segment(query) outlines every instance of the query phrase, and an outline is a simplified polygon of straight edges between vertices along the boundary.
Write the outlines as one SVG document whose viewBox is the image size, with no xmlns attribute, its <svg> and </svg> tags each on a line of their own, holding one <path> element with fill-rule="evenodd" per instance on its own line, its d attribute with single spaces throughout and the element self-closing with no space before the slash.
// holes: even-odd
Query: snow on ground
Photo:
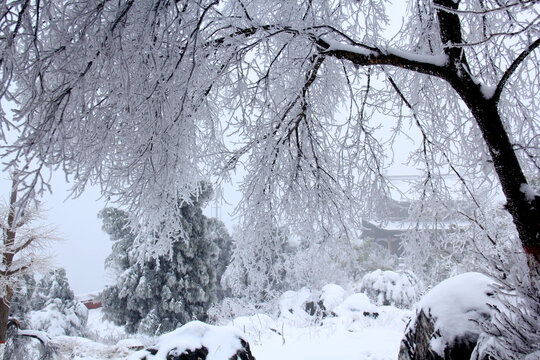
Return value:
<svg viewBox="0 0 540 360">
<path fill-rule="evenodd" d="M 411 316 L 411 311 L 389 306 L 376 306 L 367 302 L 367 297 L 360 295 L 353 295 L 347 298 L 341 292 L 333 298 L 345 298 L 337 308 L 337 317 L 315 318 L 298 312 L 295 317 L 290 312 L 276 319 L 264 314 L 237 318 L 229 323 L 245 334 L 245 338 L 250 344 L 253 355 L 259 360 L 296 360 L 300 359 L 321 360 L 332 360 L 336 359 L 349 360 L 397 360 L 400 342 L 403 336 L 405 326 Z M 123 329 L 106 320 L 100 309 L 89 311 L 88 328 L 91 340 L 85 338 L 64 336 L 54 338 L 59 345 L 60 354 L 58 359 L 91 360 L 104 359 L 123 360 L 142 346 L 151 346 L 156 339 L 126 335 Z M 377 313 L 377 318 L 362 314 L 366 310 Z M 295 310 L 300 310 L 301 306 L 295 303 Z"/>
<path fill-rule="evenodd" d="M 107 319 L 103 313 L 101 308 L 97 309 L 89 310 L 88 316 L 87 327 L 87 332 L 89 333 L 90 337 L 96 340 L 110 344 L 115 343 L 120 340 L 128 337 L 123 327 L 116 325 Z"/>
<path fill-rule="evenodd" d="M 313 360 L 329 360 L 340 359 L 344 360 L 361 359 L 380 360 L 397 359 L 400 341 L 402 337 L 402 330 L 379 326 L 372 326 L 360 330 L 351 332 L 344 329 L 318 328 L 314 327 L 286 329 L 283 335 L 264 336 L 259 343 L 251 345 L 253 355 L 259 360 L 271 360 L 275 359 L 288 360 L 308 359 Z"/>
</svg>

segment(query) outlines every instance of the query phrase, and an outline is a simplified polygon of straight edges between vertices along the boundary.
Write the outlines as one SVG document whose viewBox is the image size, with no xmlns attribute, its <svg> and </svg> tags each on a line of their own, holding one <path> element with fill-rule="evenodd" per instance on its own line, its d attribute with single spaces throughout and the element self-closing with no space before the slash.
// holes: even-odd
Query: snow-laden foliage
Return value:
<svg viewBox="0 0 540 360">
<path fill-rule="evenodd" d="M 333 232 L 336 227 L 350 231 L 383 195 L 388 195 L 389 184 L 384 171 L 393 158 L 383 152 L 402 134 L 417 133 L 421 139 L 411 153 L 410 164 L 425 171 L 424 188 L 446 188 L 440 175 L 450 171 L 459 173 L 464 181 L 486 176 L 492 179 L 494 163 L 515 220 L 520 223 L 521 203 L 527 200 L 518 189 L 538 172 L 538 124 L 534 121 L 538 108 L 537 59 L 535 34 L 540 26 L 535 2 L 420 0 L 407 2 L 401 32 L 391 27 L 388 1 L 298 1 L 272 5 L 265 1 L 191 1 L 179 6 L 174 2 L 146 1 L 107 3 L 84 1 L 7 2 L 2 18 L 0 94 L 7 99 L 17 99 L 15 120 L 2 116 L 3 131 L 10 125 L 18 126 L 21 135 L 10 152 L 13 166 L 31 161 L 60 167 L 74 177 L 74 193 L 82 191 L 87 183 L 98 180 L 105 195 L 114 197 L 145 224 L 141 232 L 164 228 L 162 239 L 145 238 L 158 244 L 151 249 L 159 255 L 169 250 L 170 233 L 177 231 L 175 222 L 164 224 L 170 212 L 178 212 L 177 198 L 187 201 L 200 192 L 199 179 L 217 176 L 227 179 L 233 170 L 244 169 L 242 211 L 277 216 L 276 224 L 297 223 L 298 231 Z M 392 118 L 388 137 L 377 132 L 383 115 Z M 39 187 L 45 180 L 32 171 L 24 173 Z"/>
<path fill-rule="evenodd" d="M 319 288 L 329 283 L 333 283 L 344 284 L 353 279 L 355 279 L 362 266 L 358 261 L 356 249 L 344 236 L 340 237 L 339 236 L 330 238 L 320 234 L 316 237 L 306 237 L 300 236 L 300 244 L 294 247 L 294 251 L 286 253 L 287 260 L 286 283 L 290 289 L 298 289 L 305 286 L 311 288 Z"/>
<path fill-rule="evenodd" d="M 42 271 L 48 267 L 48 257 L 43 250 L 43 246 L 54 238 L 52 230 L 44 225 L 37 226 L 35 225 L 41 214 L 38 201 L 29 202 L 22 200 L 19 196 L 19 191 L 26 186 L 21 180 L 19 172 L 15 171 L 11 175 L 12 185 L 7 202 L 0 202 L 0 229 L 1 233 L 0 248 L 0 256 L 2 260 L 0 264 L 0 356 L 2 356 L 3 345 L 6 341 L 6 337 L 9 315 L 24 317 L 24 313 L 28 311 L 28 302 L 29 298 L 24 295 L 32 296 L 32 284 L 28 283 L 31 287 L 26 287 L 25 281 L 37 271 Z M 16 307 L 12 313 L 10 307 L 15 300 Z"/>
<path fill-rule="evenodd" d="M 243 230 L 234 234 L 234 246 L 232 260 L 223 277 L 222 281 L 234 297 L 244 297 L 253 303 L 269 301 L 286 288 L 286 277 L 288 269 L 288 256 L 294 251 L 289 243 L 289 237 L 287 229 L 277 227 L 263 220 L 256 228 Z"/>
<path fill-rule="evenodd" d="M 68 301 L 57 298 L 53 298 L 48 301 L 44 307 L 39 310 L 31 312 L 29 323 L 31 329 L 40 330 L 44 331 L 51 336 L 60 336 L 64 335 L 73 336 L 80 336 L 84 334 L 88 317 L 88 310 L 83 303 L 74 300 Z"/>
<path fill-rule="evenodd" d="M 206 225 L 207 227 L 208 238 L 215 244 L 219 250 L 219 254 L 216 267 L 216 293 L 218 301 L 223 299 L 227 295 L 229 295 L 226 287 L 222 283 L 223 276 L 232 259 L 233 247 L 233 241 L 224 224 L 220 220 L 213 218 L 209 218 Z"/>
<path fill-rule="evenodd" d="M 67 302 L 71 301 L 75 299 L 74 294 L 70 287 L 65 268 L 59 268 L 51 270 L 42 277 L 37 284 L 33 293 L 32 300 L 32 309 L 36 310 L 40 310 L 46 306 L 50 301 L 52 299 L 58 299 Z"/>
<path fill-rule="evenodd" d="M 365 275 L 362 279 L 361 284 L 361 291 L 365 293 L 376 305 L 392 305 L 401 308 L 410 308 L 418 299 L 420 291 L 420 287 L 416 278 L 411 272 L 405 272 L 383 271 L 379 269 Z"/>
<path fill-rule="evenodd" d="M 36 281 L 33 275 L 27 274 L 22 277 L 22 280 L 14 290 L 13 296 L 11 300 L 10 307 L 10 316 L 16 319 L 20 322 L 22 327 L 27 327 L 27 322 L 26 324 L 27 317 L 32 309 L 32 300 L 33 296 L 36 286 Z"/>
<path fill-rule="evenodd" d="M 110 235 L 113 242 L 113 252 L 106 261 L 107 266 L 113 269 L 118 275 L 116 284 L 105 289 L 102 294 L 103 309 L 117 325 L 125 325 L 128 332 L 139 332 L 149 334 L 157 334 L 172 330 L 193 319 L 206 320 L 207 310 L 216 300 L 218 288 L 216 271 L 223 271 L 229 255 L 230 238 L 221 222 L 204 217 L 201 208 L 210 196 L 210 191 L 190 204 L 183 204 L 181 216 L 175 218 L 183 226 L 185 238 L 178 234 L 172 243 L 171 254 L 140 262 L 138 256 L 139 248 L 133 231 L 129 229 L 128 213 L 118 209 L 108 208 L 99 213 L 104 223 L 103 229 Z M 218 244 L 224 247 L 221 254 Z"/>
<path fill-rule="evenodd" d="M 510 218 L 502 209 L 487 209 L 479 215 L 474 227 L 476 231 L 476 238 L 475 245 L 484 243 L 483 247 L 479 247 L 481 261 L 489 264 L 482 270 L 498 281 L 498 285 L 495 292 L 497 303 L 492 309 L 492 317 L 490 322 L 483 324 L 484 333 L 480 335 L 479 343 L 473 358 L 481 359 L 488 355 L 495 358 L 516 359 L 521 359 L 540 350 L 539 344 L 540 340 L 540 286 L 539 279 L 532 274 L 530 269 L 527 265 L 526 255 L 523 251 L 517 250 L 518 239 Z M 485 245 L 487 243 L 496 244 L 496 251 Z"/>
<path fill-rule="evenodd" d="M 184 201 L 188 203 L 204 190 L 199 183 L 202 178 L 228 179 L 235 170 L 246 171 L 241 186 L 244 197 L 239 209 L 246 216 L 242 227 L 256 232 L 264 217 L 281 226 L 295 225 L 294 232 L 337 238 L 336 233 L 354 239 L 362 216 L 370 212 L 381 197 L 389 194 L 391 185 L 385 172 L 394 156 L 385 152 L 403 135 L 420 138 L 411 149 L 408 164 L 423 171 L 420 193 L 435 191 L 446 194 L 452 186 L 443 179 L 448 172 L 455 174 L 466 190 L 476 197 L 476 187 L 467 186 L 477 180 L 492 189 L 502 189 L 533 275 L 540 278 L 540 196 L 529 191 L 531 179 L 538 177 L 540 142 L 538 123 L 540 89 L 538 59 L 540 19 L 537 1 L 491 0 L 412 0 L 406 3 L 399 31 L 391 26 L 389 13 L 403 3 L 384 0 L 307 0 L 282 2 L 226 0 L 100 2 L 93 0 L 74 1 L 54 0 L 38 2 L 11 0 L 0 5 L 0 97 L 15 101 L 15 119 L 10 119 L 0 111 L 3 138 L 7 128 L 17 127 L 19 137 L 4 157 L 12 168 L 24 169 L 21 175 L 32 195 L 47 185 L 40 169 L 50 166 L 63 169 L 73 180 L 75 195 L 91 182 L 99 183 L 104 195 L 130 207 L 133 222 L 141 220 L 140 239 L 149 242 L 143 254 L 166 255 L 172 248 L 171 241 L 184 232 L 176 218 Z M 266 236 L 254 236 L 256 242 L 268 241 Z M 378 130 L 380 125 L 387 125 L 388 133 Z"/>
<path fill-rule="evenodd" d="M 52 336 L 68 335 L 73 336 L 79 336 L 84 334 L 85 329 L 88 316 L 88 310 L 83 304 L 75 299 L 74 294 L 69 285 L 65 269 L 61 268 L 49 270 L 38 282 L 33 293 L 31 304 L 33 310 L 29 315 L 29 329 L 45 331 Z"/>
</svg>

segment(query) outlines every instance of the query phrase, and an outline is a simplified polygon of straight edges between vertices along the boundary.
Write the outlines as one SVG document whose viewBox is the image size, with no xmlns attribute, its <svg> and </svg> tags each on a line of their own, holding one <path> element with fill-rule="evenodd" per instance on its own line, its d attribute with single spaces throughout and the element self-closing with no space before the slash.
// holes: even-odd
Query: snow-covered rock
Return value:
<svg viewBox="0 0 540 360">
<path fill-rule="evenodd" d="M 385 305 L 392 305 L 401 308 L 410 308 L 418 299 L 418 289 L 417 280 L 413 274 L 409 272 L 405 272 L 383 271 L 379 269 L 365 275 L 362 279 L 361 284 L 361 291 L 367 294 L 370 299 L 376 304 L 380 306 Z"/>
<path fill-rule="evenodd" d="M 420 301 L 417 306 L 416 316 L 410 321 L 400 347 L 399 360 L 443 359 L 447 360 L 456 359 L 469 359 L 472 352 L 477 343 L 480 332 L 480 324 L 491 317 L 489 304 L 494 302 L 492 286 L 494 281 L 484 275 L 477 273 L 466 273 L 445 280 L 429 291 Z"/>
<path fill-rule="evenodd" d="M 139 351 L 131 355 L 128 359 L 133 360 L 234 360 L 256 360 L 251 353 L 249 344 L 245 339 L 244 334 L 235 327 L 223 326 L 214 326 L 198 321 L 192 321 L 173 331 L 160 336 L 156 345 L 148 349 Z"/>
</svg>

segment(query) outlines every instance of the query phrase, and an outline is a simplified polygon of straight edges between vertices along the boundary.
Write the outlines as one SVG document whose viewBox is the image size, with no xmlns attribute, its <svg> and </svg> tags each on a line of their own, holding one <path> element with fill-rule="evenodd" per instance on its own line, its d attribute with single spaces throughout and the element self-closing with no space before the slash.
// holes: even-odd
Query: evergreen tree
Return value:
<svg viewBox="0 0 540 360">
<path fill-rule="evenodd" d="M 36 281 L 33 275 L 29 274 L 22 275 L 22 280 L 20 284 L 16 288 L 15 286 L 13 296 L 10 305 L 10 317 L 15 318 L 21 323 L 23 327 L 26 327 L 26 322 L 28 315 L 32 309 L 32 302 L 33 294 L 35 290 L 36 286 Z"/>
<path fill-rule="evenodd" d="M 130 227 L 129 217 L 128 213 L 120 209 L 109 207 L 104 209 L 97 215 L 103 221 L 102 230 L 107 233 L 112 241 L 114 241 L 111 254 L 105 259 L 105 266 L 110 269 L 119 274 L 128 269 L 130 265 L 129 263 L 128 252 L 132 246 L 135 239 L 135 234 Z"/>
<path fill-rule="evenodd" d="M 220 222 L 208 219 L 203 215 L 201 207 L 212 194 L 208 189 L 190 204 L 178 204 L 181 208 L 177 221 L 181 223 L 184 230 L 183 234 L 178 233 L 172 234 L 172 248 L 169 254 L 149 259 L 141 263 L 137 254 L 137 244 L 133 230 L 127 227 L 128 213 L 117 209 L 106 209 L 100 213 L 104 223 L 103 230 L 107 232 L 115 242 L 112 253 L 105 264 L 121 272 L 115 285 L 107 287 L 102 294 L 104 310 L 117 325 L 125 325 L 127 332 L 138 332 L 156 334 L 169 331 L 193 319 L 206 320 L 208 308 L 216 301 L 216 274 L 223 266 L 219 261 L 226 262 L 227 247 L 220 258 L 217 244 L 228 244 L 230 238 Z"/>
<path fill-rule="evenodd" d="M 217 260 L 216 273 L 217 298 L 220 300 L 227 296 L 230 296 L 225 285 L 222 282 L 223 275 L 230 264 L 233 253 L 233 241 L 224 224 L 219 220 L 215 218 L 211 218 L 207 220 L 207 229 L 209 238 L 216 244 L 219 249 L 219 255 Z"/>
<path fill-rule="evenodd" d="M 71 336 L 79 336 L 83 335 L 88 317 L 88 310 L 83 304 L 76 300 L 67 278 L 65 268 L 58 268 L 50 271 L 38 282 L 33 295 L 31 303 L 33 311 L 30 313 L 29 320 L 31 328 L 46 331 L 49 335 L 56 336 L 66 335 Z"/>
<path fill-rule="evenodd" d="M 65 269 L 63 268 L 58 268 L 48 272 L 37 284 L 32 300 L 32 310 L 41 310 L 53 299 L 58 299 L 65 302 L 74 300 L 74 294 L 69 285 Z"/>
</svg>

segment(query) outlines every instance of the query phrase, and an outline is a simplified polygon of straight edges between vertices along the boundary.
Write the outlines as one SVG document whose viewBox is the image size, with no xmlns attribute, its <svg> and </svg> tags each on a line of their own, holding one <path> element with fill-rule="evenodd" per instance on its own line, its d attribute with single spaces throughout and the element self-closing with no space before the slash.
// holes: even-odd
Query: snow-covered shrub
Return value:
<svg viewBox="0 0 540 360">
<path fill-rule="evenodd" d="M 262 312 L 272 316 L 277 315 L 277 299 L 262 303 L 255 303 L 244 297 L 238 298 L 226 298 L 212 306 L 208 311 L 209 320 L 213 323 L 220 324 L 227 324 L 232 319 L 239 317 L 252 316 Z"/>
<path fill-rule="evenodd" d="M 408 272 L 383 271 L 379 269 L 365 275 L 362 279 L 361 284 L 361 291 L 365 293 L 374 303 L 380 306 L 385 305 L 392 305 L 401 308 L 410 308 L 418 299 L 419 292 L 417 279 L 412 273 Z"/>
<path fill-rule="evenodd" d="M 173 331 L 160 336 L 156 345 L 149 349 L 139 351 L 131 355 L 128 360 L 166 360 L 189 359 L 203 359 L 222 360 L 237 359 L 254 360 L 244 334 L 235 327 L 217 326 L 209 325 L 199 321 L 192 321 Z"/>
<path fill-rule="evenodd" d="M 31 329 L 44 331 L 53 336 L 67 335 L 74 336 L 80 336 L 84 333 L 88 317 L 88 310 L 83 304 L 76 300 L 68 282 L 65 269 L 59 268 L 50 271 L 39 281 L 33 294 L 32 303 L 33 311 L 29 315 L 29 324 Z"/>
<path fill-rule="evenodd" d="M 361 273 L 373 271 L 377 269 L 394 269 L 398 266 L 399 262 L 398 256 L 389 252 L 388 247 L 380 245 L 374 238 L 365 238 L 354 243 L 353 246 L 354 253 L 357 268 Z"/>
<path fill-rule="evenodd" d="M 74 300 L 74 294 L 70 287 L 67 277 L 66 272 L 64 268 L 58 268 L 50 271 L 37 283 L 32 300 L 32 310 L 40 310 L 46 306 L 51 299 L 59 299 L 63 301 L 70 301 Z"/>
<path fill-rule="evenodd" d="M 321 301 L 327 312 L 333 312 L 335 308 L 343 302 L 345 298 L 346 292 L 341 286 L 334 284 L 326 284 L 321 290 L 321 294 L 319 297 L 319 301 Z"/>
<path fill-rule="evenodd" d="M 492 309 L 492 316 L 490 321 L 484 323 L 483 332 L 480 336 L 477 347 L 471 358 L 475 360 L 488 358 L 492 359 L 519 360 L 523 359 L 540 360 L 540 274 L 532 272 L 528 265 L 524 251 L 515 251 L 517 244 L 511 244 L 518 241 L 515 237 L 506 243 L 508 247 L 504 257 L 491 257 L 489 269 L 499 284 L 495 292 L 498 302 Z"/>
<path fill-rule="evenodd" d="M 83 335 L 88 317 L 88 309 L 81 303 L 77 301 L 64 301 L 57 298 L 49 301 L 43 309 L 31 312 L 29 321 L 32 329 L 44 331 L 51 336 L 59 336 L 63 335 L 74 336 L 78 336 Z"/>
<path fill-rule="evenodd" d="M 319 238 L 300 239 L 300 245 L 296 246 L 294 253 L 290 253 L 287 263 L 286 282 L 290 289 L 298 289 L 304 287 L 308 287 L 312 289 L 317 289 L 329 283 L 338 283 L 343 284 L 355 278 L 358 266 L 358 262 L 354 254 L 354 249 L 349 242 L 336 236 L 331 239 L 325 239 L 322 234 Z"/>
<path fill-rule="evenodd" d="M 24 333 L 40 333 L 36 331 L 23 330 L 19 331 L 15 329 L 11 328 L 8 331 L 6 345 L 6 350 L 3 359 L 6 360 L 27 360 L 31 359 L 48 360 L 54 359 L 54 355 L 55 349 L 54 344 L 47 343 L 43 343 L 35 337 L 17 335 Z"/>
<path fill-rule="evenodd" d="M 289 243 L 289 237 L 288 230 L 263 221 L 260 226 L 237 231 L 234 235 L 234 248 L 231 261 L 222 278 L 222 284 L 233 297 L 243 297 L 252 302 L 265 302 L 273 299 L 286 288 L 286 277 L 288 269 L 288 258 L 294 250 Z"/>
<path fill-rule="evenodd" d="M 20 324 L 21 328 L 28 328 L 27 319 L 29 314 L 32 309 L 32 299 L 34 291 L 36 286 L 36 282 L 33 275 L 29 274 L 23 275 L 21 280 L 13 290 L 13 296 L 11 300 L 10 307 L 10 312 L 9 316 L 18 320 Z"/>
<path fill-rule="evenodd" d="M 286 317 L 292 315 L 307 314 L 305 311 L 305 306 L 308 301 L 313 301 L 314 297 L 311 291 L 307 288 L 303 288 L 297 291 L 287 291 L 282 294 L 279 299 L 279 309 L 280 317 Z"/>
</svg>

